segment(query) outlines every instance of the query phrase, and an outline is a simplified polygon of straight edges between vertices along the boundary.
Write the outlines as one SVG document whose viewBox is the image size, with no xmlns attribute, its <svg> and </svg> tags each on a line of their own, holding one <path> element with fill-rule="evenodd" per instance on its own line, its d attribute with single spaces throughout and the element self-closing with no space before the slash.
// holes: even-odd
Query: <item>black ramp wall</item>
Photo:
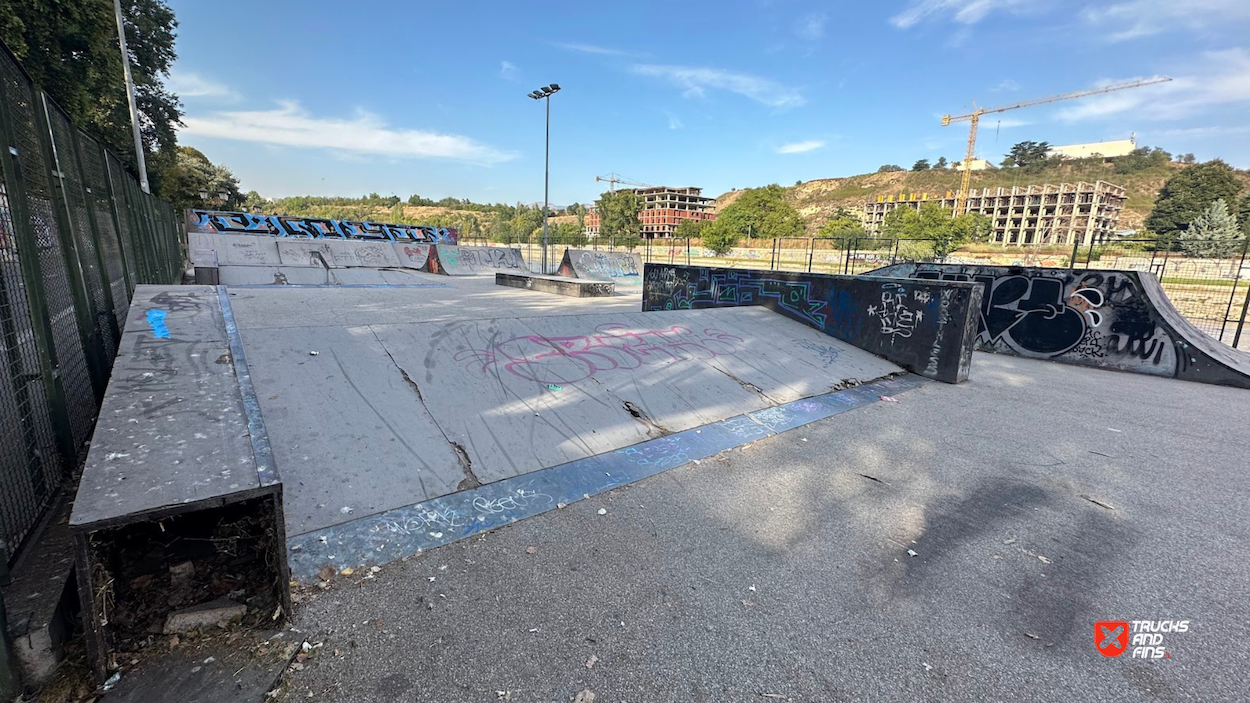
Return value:
<svg viewBox="0 0 1250 703">
<path fill-rule="evenodd" d="M 717 268 L 647 263 L 644 270 L 643 311 L 653 311 L 760 305 L 880 356 L 919 375 L 954 384 L 967 379 L 977 328 L 981 286 L 962 282 L 913 280 L 775 271 Z"/>
</svg>

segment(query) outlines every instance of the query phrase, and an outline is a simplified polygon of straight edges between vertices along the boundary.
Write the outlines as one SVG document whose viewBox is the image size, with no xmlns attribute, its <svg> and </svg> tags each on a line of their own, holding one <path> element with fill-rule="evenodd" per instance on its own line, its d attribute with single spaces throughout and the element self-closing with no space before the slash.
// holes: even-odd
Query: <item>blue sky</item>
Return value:
<svg viewBox="0 0 1250 703">
<path fill-rule="evenodd" d="M 468 197 L 476 201 L 531 202 L 542 201 L 543 107 L 525 94 L 552 81 L 564 89 L 552 99 L 551 202 L 591 202 L 605 187 L 593 177 L 614 172 L 650 184 L 702 186 L 711 196 L 734 188 L 858 174 L 892 162 L 908 167 L 918 158 L 962 158 L 967 126 L 940 127 L 940 115 L 1087 88 L 1157 75 L 1172 76 L 1172 83 L 983 117 L 978 155 L 996 162 L 1012 143 L 1027 139 L 1061 144 L 1138 136 L 1138 143 L 1250 168 L 1250 0 L 1128 0 L 1101 2 L 1014 0 L 919 0 L 840 2 L 785 0 L 659 3 L 350 0 L 169 0 L 180 22 L 177 61 L 169 83 L 183 98 L 187 117 L 179 139 L 233 169 L 243 188 L 269 196 L 382 194 Z"/>
</svg>

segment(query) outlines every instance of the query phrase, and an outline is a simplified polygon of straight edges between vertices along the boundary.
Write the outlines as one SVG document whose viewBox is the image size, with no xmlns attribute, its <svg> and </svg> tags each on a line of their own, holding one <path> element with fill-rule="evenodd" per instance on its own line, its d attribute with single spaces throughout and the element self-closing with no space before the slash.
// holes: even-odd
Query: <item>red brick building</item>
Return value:
<svg viewBox="0 0 1250 703">
<path fill-rule="evenodd" d="M 691 187 L 681 188 L 659 187 L 633 189 L 643 202 L 643 207 L 639 215 L 642 226 L 641 237 L 649 239 L 673 237 L 677 226 L 683 220 L 714 220 L 716 216 L 712 211 L 710 203 L 715 199 L 701 196 L 701 188 Z M 599 214 L 592 209 L 585 217 L 585 232 L 588 237 L 598 237 L 600 230 Z"/>
</svg>

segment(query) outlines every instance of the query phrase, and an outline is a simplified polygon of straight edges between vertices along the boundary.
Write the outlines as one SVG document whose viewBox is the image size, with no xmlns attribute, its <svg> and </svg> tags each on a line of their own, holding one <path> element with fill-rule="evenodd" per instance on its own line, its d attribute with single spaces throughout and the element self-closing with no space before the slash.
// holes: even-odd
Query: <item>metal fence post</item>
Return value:
<svg viewBox="0 0 1250 703">
<path fill-rule="evenodd" d="M 1080 241 L 1074 237 L 1073 245 L 1073 249 L 1070 257 L 1070 261 L 1069 270 L 1075 270 L 1077 259 L 1078 250 L 1080 245 Z"/>
<path fill-rule="evenodd" d="M 1250 245 L 1250 235 L 1247 235 L 1243 240 L 1240 259 L 1234 275 L 1232 288 L 1220 328 L 1219 340 L 1223 342 L 1225 329 L 1230 316 L 1232 303 L 1235 297 L 1242 270 L 1244 268 L 1247 255 L 1247 250 Z M 1242 317 L 1242 322 L 1244 322 L 1244 311 Z"/>
</svg>

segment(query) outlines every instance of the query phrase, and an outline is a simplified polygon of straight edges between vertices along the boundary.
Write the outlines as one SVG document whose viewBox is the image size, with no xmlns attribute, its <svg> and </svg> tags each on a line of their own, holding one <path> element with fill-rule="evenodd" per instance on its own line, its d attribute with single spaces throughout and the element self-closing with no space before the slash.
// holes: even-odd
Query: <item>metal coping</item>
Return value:
<svg viewBox="0 0 1250 703">
<path fill-rule="evenodd" d="M 263 488 L 280 483 L 280 479 L 257 397 L 251 379 L 239 330 L 235 321 L 226 286 L 215 286 L 223 319 L 233 365 L 247 420 L 249 434 L 259 482 Z"/>
</svg>

